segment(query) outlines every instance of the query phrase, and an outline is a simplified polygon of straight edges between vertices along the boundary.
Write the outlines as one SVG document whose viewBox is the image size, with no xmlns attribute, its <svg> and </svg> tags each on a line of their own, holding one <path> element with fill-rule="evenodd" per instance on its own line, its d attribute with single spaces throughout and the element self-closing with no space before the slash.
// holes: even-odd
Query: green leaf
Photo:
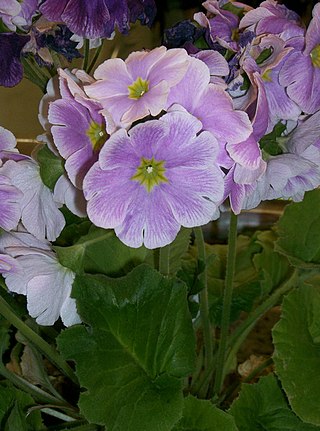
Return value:
<svg viewBox="0 0 320 431">
<path fill-rule="evenodd" d="M 188 396 L 184 401 L 184 405 L 183 416 L 179 423 L 174 427 L 172 431 L 236 431 L 238 430 L 235 424 L 233 417 L 227 413 L 216 407 L 209 401 L 201 400 L 191 396 Z"/>
<path fill-rule="evenodd" d="M 243 384 L 239 397 L 233 403 L 229 411 L 234 417 L 239 431 L 317 431 L 319 428 L 301 421 L 293 412 L 290 408 L 284 395 L 274 375 L 271 374 L 261 378 L 257 384 Z"/>
<path fill-rule="evenodd" d="M 35 404 L 35 403 L 31 396 L 13 387 L 9 386 L 7 387 L 1 387 L 0 394 L 0 429 L 4 431 L 36 431 L 42 428 L 41 414 L 37 411 L 28 412 L 28 408 Z"/>
<path fill-rule="evenodd" d="M 285 207 L 284 213 L 278 222 L 277 229 L 279 239 L 276 244 L 276 250 L 287 256 L 292 264 L 299 267 L 318 267 L 320 263 L 320 190 L 318 189 L 306 193 L 303 201 L 298 203 L 293 203 Z"/>
<path fill-rule="evenodd" d="M 45 145 L 37 151 L 36 155 L 40 168 L 40 175 L 44 184 L 52 190 L 60 176 L 64 174 L 64 168 L 62 159 L 57 156 L 49 149 L 47 145 Z"/>
<path fill-rule="evenodd" d="M 284 282 L 291 271 L 291 267 L 286 257 L 280 254 L 275 251 L 275 242 L 278 238 L 274 231 L 264 231 L 258 233 L 257 236 L 256 242 L 262 246 L 262 250 L 253 257 L 253 261 L 257 271 L 261 273 L 262 278 L 260 282 L 262 289 L 262 296 L 267 294 Z"/>
<path fill-rule="evenodd" d="M 148 250 L 143 247 L 136 249 L 128 247 L 121 242 L 115 235 L 113 230 L 108 230 L 92 227 L 87 234 L 83 236 L 73 245 L 69 247 L 61 247 L 55 246 L 54 248 L 61 264 L 71 269 L 77 273 L 87 272 L 88 273 L 99 273 L 111 276 L 119 276 L 124 275 L 134 267 L 143 262 L 147 254 Z"/>
<path fill-rule="evenodd" d="M 64 357 L 75 361 L 77 375 L 82 386 L 87 389 L 80 397 L 79 406 L 88 421 L 107 426 L 108 431 L 120 430 L 125 431 L 169 431 L 181 417 L 183 404 L 182 387 L 182 378 L 187 376 L 192 372 L 195 358 L 195 342 L 191 319 L 187 305 L 187 293 L 185 285 L 180 281 L 164 277 L 146 265 L 141 265 L 123 278 L 113 279 L 102 276 L 85 275 L 76 277 L 73 291 L 80 315 L 88 327 L 76 326 L 66 330 L 58 337 L 58 346 Z"/>
<path fill-rule="evenodd" d="M 281 319 L 273 329 L 273 338 L 275 346 L 274 360 L 276 367 L 276 371 L 287 395 L 291 406 L 295 412 L 302 420 L 318 425 L 320 425 L 320 411 L 319 407 L 320 397 L 320 376 L 319 372 L 320 366 L 320 292 L 318 287 L 304 285 L 292 292 L 285 298 L 283 302 Z"/>
<path fill-rule="evenodd" d="M 284 138 L 281 138 L 281 134 L 285 131 L 286 127 L 286 125 L 280 122 L 276 124 L 271 132 L 260 139 L 259 143 L 260 147 L 264 153 L 266 153 L 269 155 L 275 156 L 283 153 L 283 150 L 281 144 L 281 140 Z M 261 55 L 262 55 L 265 51 L 267 55 L 269 49 L 267 49 L 263 51 Z M 256 61 L 258 62 L 258 58 Z M 264 58 L 263 61 L 265 60 Z"/>
</svg>

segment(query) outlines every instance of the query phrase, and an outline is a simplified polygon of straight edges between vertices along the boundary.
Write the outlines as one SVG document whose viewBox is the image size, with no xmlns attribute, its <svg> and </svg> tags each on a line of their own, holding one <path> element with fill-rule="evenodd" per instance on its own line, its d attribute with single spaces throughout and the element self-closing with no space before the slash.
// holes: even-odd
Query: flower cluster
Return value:
<svg viewBox="0 0 320 431">
<path fill-rule="evenodd" d="M 78 217 L 86 217 L 97 227 L 114 230 L 119 239 L 129 247 L 153 249 L 171 244 L 181 227 L 201 226 L 219 217 L 221 207 L 228 198 L 234 213 L 255 207 L 263 200 L 282 198 L 301 200 L 305 192 L 320 185 L 320 86 L 320 3 L 315 6 L 311 22 L 306 29 L 295 14 L 273 0 L 265 0 L 256 10 L 238 2 L 210 0 L 203 3 L 206 13 L 196 13 L 194 23 L 182 23 L 165 33 L 171 49 L 161 46 L 149 51 L 132 52 L 126 59 L 112 58 L 101 63 L 92 75 L 81 69 L 58 69 L 58 76 L 50 80 L 40 106 L 40 120 L 45 132 L 39 139 L 44 142 L 61 169 L 51 189 L 42 183 L 41 164 L 36 152 L 33 158 L 18 154 L 12 133 L 0 129 L 0 189 L 1 199 L 0 226 L 6 232 L 0 238 L 0 268 L 10 290 L 27 295 L 30 314 L 42 324 L 51 324 L 60 315 L 67 325 L 78 320 L 74 304 L 69 297 L 74 273 L 60 264 L 50 244 L 58 238 L 66 222 L 59 207 L 64 205 Z M 31 34 L 35 29 L 30 20 L 37 13 L 50 20 L 64 23 L 74 34 L 92 39 L 110 37 L 115 27 L 126 33 L 130 21 L 138 19 L 148 24 L 154 15 L 150 1 L 133 2 L 121 1 L 117 3 L 97 0 L 91 2 L 46 0 L 39 3 L 25 1 L 21 4 L 13 0 L 7 10 L 0 11 L 3 21 L 12 32 L 17 27 L 27 29 L 28 34 L 0 33 L 11 48 L 1 71 L 0 82 L 5 85 L 13 85 L 23 75 L 19 57 L 29 40 L 39 40 Z M 49 281 L 59 290 L 35 306 L 35 298 Z M 33 261 L 40 268 L 36 274 L 29 269 Z M 186 27 L 189 37 L 180 37 Z M 23 38 L 18 44 L 15 38 Z"/>
</svg>

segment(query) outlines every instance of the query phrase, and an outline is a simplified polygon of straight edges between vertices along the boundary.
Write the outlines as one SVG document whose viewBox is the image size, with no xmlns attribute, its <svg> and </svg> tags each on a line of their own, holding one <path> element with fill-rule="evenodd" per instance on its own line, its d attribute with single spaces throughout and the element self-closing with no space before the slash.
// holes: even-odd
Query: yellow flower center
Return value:
<svg viewBox="0 0 320 431">
<path fill-rule="evenodd" d="M 312 50 L 310 54 L 312 63 L 315 67 L 320 68 L 320 44 L 319 44 Z"/>
<path fill-rule="evenodd" d="M 91 142 L 94 151 L 98 151 L 101 149 L 108 137 L 108 135 L 104 127 L 96 122 L 92 121 L 90 124 L 89 128 L 87 129 L 86 134 L 89 138 Z"/>
<path fill-rule="evenodd" d="M 152 159 L 148 159 L 142 158 L 139 167 L 138 167 L 134 176 L 132 176 L 131 180 L 137 181 L 146 188 L 147 192 L 151 192 L 153 188 L 161 183 L 167 183 L 168 181 L 165 175 L 166 170 L 164 166 L 165 161 L 156 161 L 153 156 Z"/>
<path fill-rule="evenodd" d="M 271 69 L 269 69 L 265 71 L 262 75 L 262 79 L 267 82 L 272 82 L 271 71 Z"/>
<path fill-rule="evenodd" d="M 149 82 L 146 80 L 144 80 L 140 77 L 138 77 L 135 82 L 131 85 L 128 86 L 129 94 L 128 98 L 133 99 L 140 99 L 149 89 Z"/>
</svg>

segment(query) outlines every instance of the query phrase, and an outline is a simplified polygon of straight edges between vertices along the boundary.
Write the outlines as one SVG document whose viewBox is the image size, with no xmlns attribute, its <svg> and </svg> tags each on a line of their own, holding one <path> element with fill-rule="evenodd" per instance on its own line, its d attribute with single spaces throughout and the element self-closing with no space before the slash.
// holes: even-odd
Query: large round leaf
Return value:
<svg viewBox="0 0 320 431">
<path fill-rule="evenodd" d="M 320 426 L 320 304 L 320 291 L 318 287 L 305 285 L 292 292 L 285 298 L 283 302 L 281 319 L 273 329 L 273 338 L 275 346 L 274 361 L 276 365 L 276 371 L 286 392 L 289 401 L 294 411 L 303 420 Z"/>
<path fill-rule="evenodd" d="M 194 362 L 195 342 L 191 319 L 187 305 L 187 293 L 185 285 L 177 280 L 164 277 L 146 265 L 141 265 L 123 278 L 113 279 L 102 276 L 83 275 L 76 278 L 74 290 L 79 312 L 83 320 L 89 327 L 78 326 L 67 329 L 59 338 L 58 345 L 64 356 L 76 362 L 76 372 L 83 387 L 87 389 L 80 397 L 79 407 L 89 422 L 105 425 L 109 431 L 169 431 L 181 417 L 183 408 L 182 379 L 192 371 Z"/>
</svg>

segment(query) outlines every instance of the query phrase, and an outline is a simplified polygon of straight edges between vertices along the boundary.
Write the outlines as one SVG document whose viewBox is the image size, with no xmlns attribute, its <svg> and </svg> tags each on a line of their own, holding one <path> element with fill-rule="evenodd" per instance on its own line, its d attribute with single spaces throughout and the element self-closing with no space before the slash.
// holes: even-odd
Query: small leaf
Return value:
<svg viewBox="0 0 320 431">
<path fill-rule="evenodd" d="M 299 289 L 293 291 L 284 299 L 282 307 L 282 315 L 280 320 L 273 329 L 273 338 L 275 346 L 274 360 L 277 372 L 292 408 L 299 417 L 306 422 L 312 423 L 316 425 L 320 425 L 320 411 L 319 407 L 320 393 L 320 296 L 319 285 L 316 287 L 306 285 L 302 285 Z"/>
<path fill-rule="evenodd" d="M 303 201 L 298 203 L 294 203 L 287 205 L 282 216 L 279 221 L 277 227 L 277 231 L 279 238 L 276 244 L 276 250 L 288 257 L 290 261 L 294 266 L 303 267 L 318 267 L 320 264 L 320 190 L 317 189 L 306 193 Z"/>
<path fill-rule="evenodd" d="M 143 247 L 136 249 L 128 247 L 121 242 L 116 236 L 112 230 L 108 230 L 92 227 L 87 234 L 81 237 L 74 245 L 67 247 L 61 247 L 55 246 L 54 248 L 58 256 L 60 263 L 78 273 L 86 272 L 89 273 L 99 273 L 111 276 L 119 276 L 124 275 L 134 267 L 143 262 L 146 256 L 148 251 Z"/>
<path fill-rule="evenodd" d="M 172 431 L 236 431 L 238 430 L 235 424 L 233 417 L 227 413 L 216 407 L 209 401 L 201 400 L 191 396 L 188 396 L 184 401 L 184 405 L 183 416 L 179 423 L 174 427 Z"/>
<path fill-rule="evenodd" d="M 124 431 L 169 431 L 181 417 L 183 404 L 182 389 L 182 378 L 187 376 L 192 372 L 195 355 L 195 342 L 191 319 L 187 305 L 187 294 L 185 285 L 177 280 L 166 278 L 146 265 L 140 265 L 125 277 L 113 279 L 102 276 L 85 275 L 76 277 L 73 293 L 77 301 L 78 310 L 83 320 L 89 327 L 75 326 L 64 331 L 58 338 L 58 345 L 65 358 L 76 361 L 76 372 L 82 386 L 88 390 L 81 394 L 79 405 L 82 412 L 90 422 L 105 425 L 109 431 L 119 430 Z"/>
<path fill-rule="evenodd" d="M 39 164 L 40 168 L 40 175 L 44 184 L 52 190 L 53 190 L 56 183 L 60 176 L 64 174 L 64 170 L 63 161 L 50 150 L 47 145 L 45 145 L 37 151 L 37 160 Z"/>
<path fill-rule="evenodd" d="M 319 428 L 301 421 L 290 408 L 275 376 L 271 374 L 261 378 L 257 384 L 243 384 L 238 398 L 233 403 L 229 411 L 230 414 L 234 416 L 239 431 L 300 431 L 317 431 Z"/>
<path fill-rule="evenodd" d="M 13 387 L 10 386 L 6 387 L 2 387 L 0 393 L 0 429 L 4 431 L 37 431 L 42 429 L 42 423 L 39 411 L 34 411 L 28 414 L 28 408 L 35 404 L 35 403 L 31 396 Z"/>
</svg>

